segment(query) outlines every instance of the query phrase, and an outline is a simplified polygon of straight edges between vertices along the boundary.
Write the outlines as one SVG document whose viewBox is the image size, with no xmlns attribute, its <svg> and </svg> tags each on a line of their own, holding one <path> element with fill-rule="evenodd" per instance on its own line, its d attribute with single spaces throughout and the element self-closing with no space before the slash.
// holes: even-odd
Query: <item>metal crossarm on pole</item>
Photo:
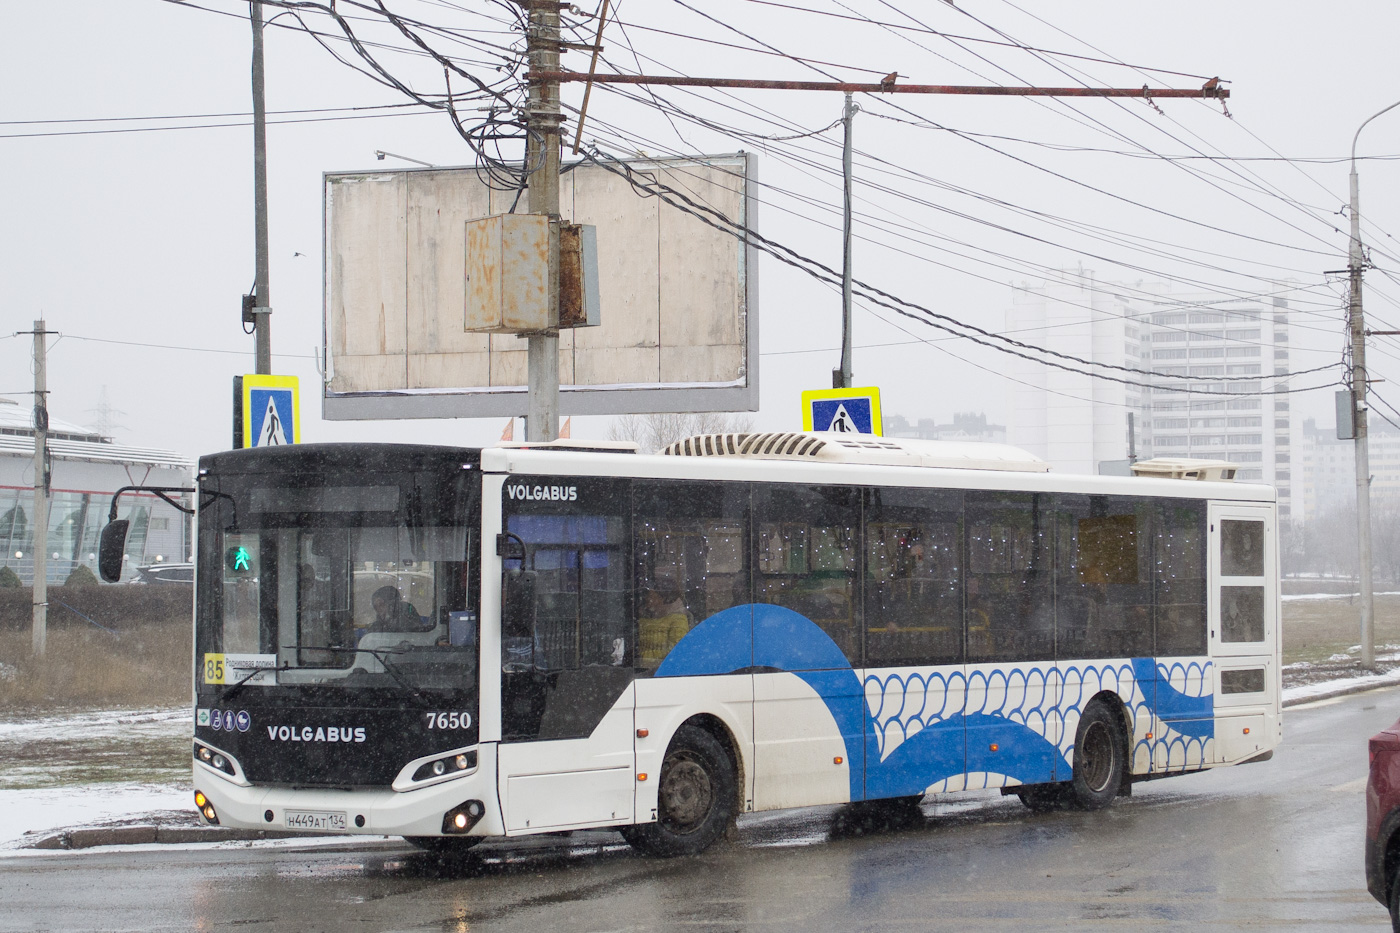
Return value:
<svg viewBox="0 0 1400 933">
<path fill-rule="evenodd" d="M 917 84 L 899 84 L 896 79 L 875 83 L 852 83 L 828 81 L 804 81 L 606 74 L 536 69 L 532 67 L 526 78 L 532 84 L 554 84 L 587 81 L 595 83 L 781 90 L 837 91 L 847 93 L 1075 97 L 1133 98 L 1152 100 L 1167 98 L 1227 99 L 1230 95 L 1228 88 L 1219 86 L 1196 89 L 1152 89 L 1145 86 L 1132 88 L 927 85 Z"/>
</svg>

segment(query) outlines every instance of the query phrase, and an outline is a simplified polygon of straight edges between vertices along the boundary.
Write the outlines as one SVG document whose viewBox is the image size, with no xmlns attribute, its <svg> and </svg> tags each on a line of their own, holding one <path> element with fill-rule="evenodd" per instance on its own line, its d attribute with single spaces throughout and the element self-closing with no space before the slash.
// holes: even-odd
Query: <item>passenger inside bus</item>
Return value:
<svg viewBox="0 0 1400 933">
<path fill-rule="evenodd" d="M 644 594 L 642 612 L 638 620 L 640 652 L 643 663 L 657 665 L 691 628 L 691 619 L 682 600 L 679 588 L 673 581 L 662 579 L 656 581 L 651 589 Z"/>
</svg>

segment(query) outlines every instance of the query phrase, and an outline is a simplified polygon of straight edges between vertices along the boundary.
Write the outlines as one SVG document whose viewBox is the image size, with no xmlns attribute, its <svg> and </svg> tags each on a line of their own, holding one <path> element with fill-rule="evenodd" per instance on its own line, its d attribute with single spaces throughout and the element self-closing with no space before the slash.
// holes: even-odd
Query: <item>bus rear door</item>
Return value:
<svg viewBox="0 0 1400 933">
<path fill-rule="evenodd" d="M 1279 631 L 1276 562 L 1276 520 L 1273 507 L 1212 503 L 1209 512 L 1210 555 L 1209 648 L 1214 662 L 1211 678 L 1214 696 L 1215 740 L 1212 761 L 1226 763 L 1244 760 L 1275 744 L 1272 734 L 1278 727 L 1269 712 L 1277 708 Z"/>
</svg>

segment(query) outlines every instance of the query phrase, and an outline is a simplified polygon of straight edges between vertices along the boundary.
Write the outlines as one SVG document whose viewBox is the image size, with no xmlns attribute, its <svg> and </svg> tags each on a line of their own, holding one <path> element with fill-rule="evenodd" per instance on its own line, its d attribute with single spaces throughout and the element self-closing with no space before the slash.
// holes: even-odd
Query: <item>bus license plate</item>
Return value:
<svg viewBox="0 0 1400 933">
<path fill-rule="evenodd" d="M 288 810 L 285 814 L 285 826 L 290 829 L 343 832 L 347 829 L 346 813 L 342 811 L 310 811 Z"/>
</svg>

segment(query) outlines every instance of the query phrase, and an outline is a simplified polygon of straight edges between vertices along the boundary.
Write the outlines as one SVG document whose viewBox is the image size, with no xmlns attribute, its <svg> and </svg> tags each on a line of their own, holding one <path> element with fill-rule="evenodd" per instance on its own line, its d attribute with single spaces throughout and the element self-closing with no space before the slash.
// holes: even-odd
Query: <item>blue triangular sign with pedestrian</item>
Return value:
<svg viewBox="0 0 1400 933">
<path fill-rule="evenodd" d="M 807 431 L 882 435 L 883 429 L 878 387 L 863 387 L 805 391 L 802 393 L 803 415 L 803 429 Z"/>
</svg>

